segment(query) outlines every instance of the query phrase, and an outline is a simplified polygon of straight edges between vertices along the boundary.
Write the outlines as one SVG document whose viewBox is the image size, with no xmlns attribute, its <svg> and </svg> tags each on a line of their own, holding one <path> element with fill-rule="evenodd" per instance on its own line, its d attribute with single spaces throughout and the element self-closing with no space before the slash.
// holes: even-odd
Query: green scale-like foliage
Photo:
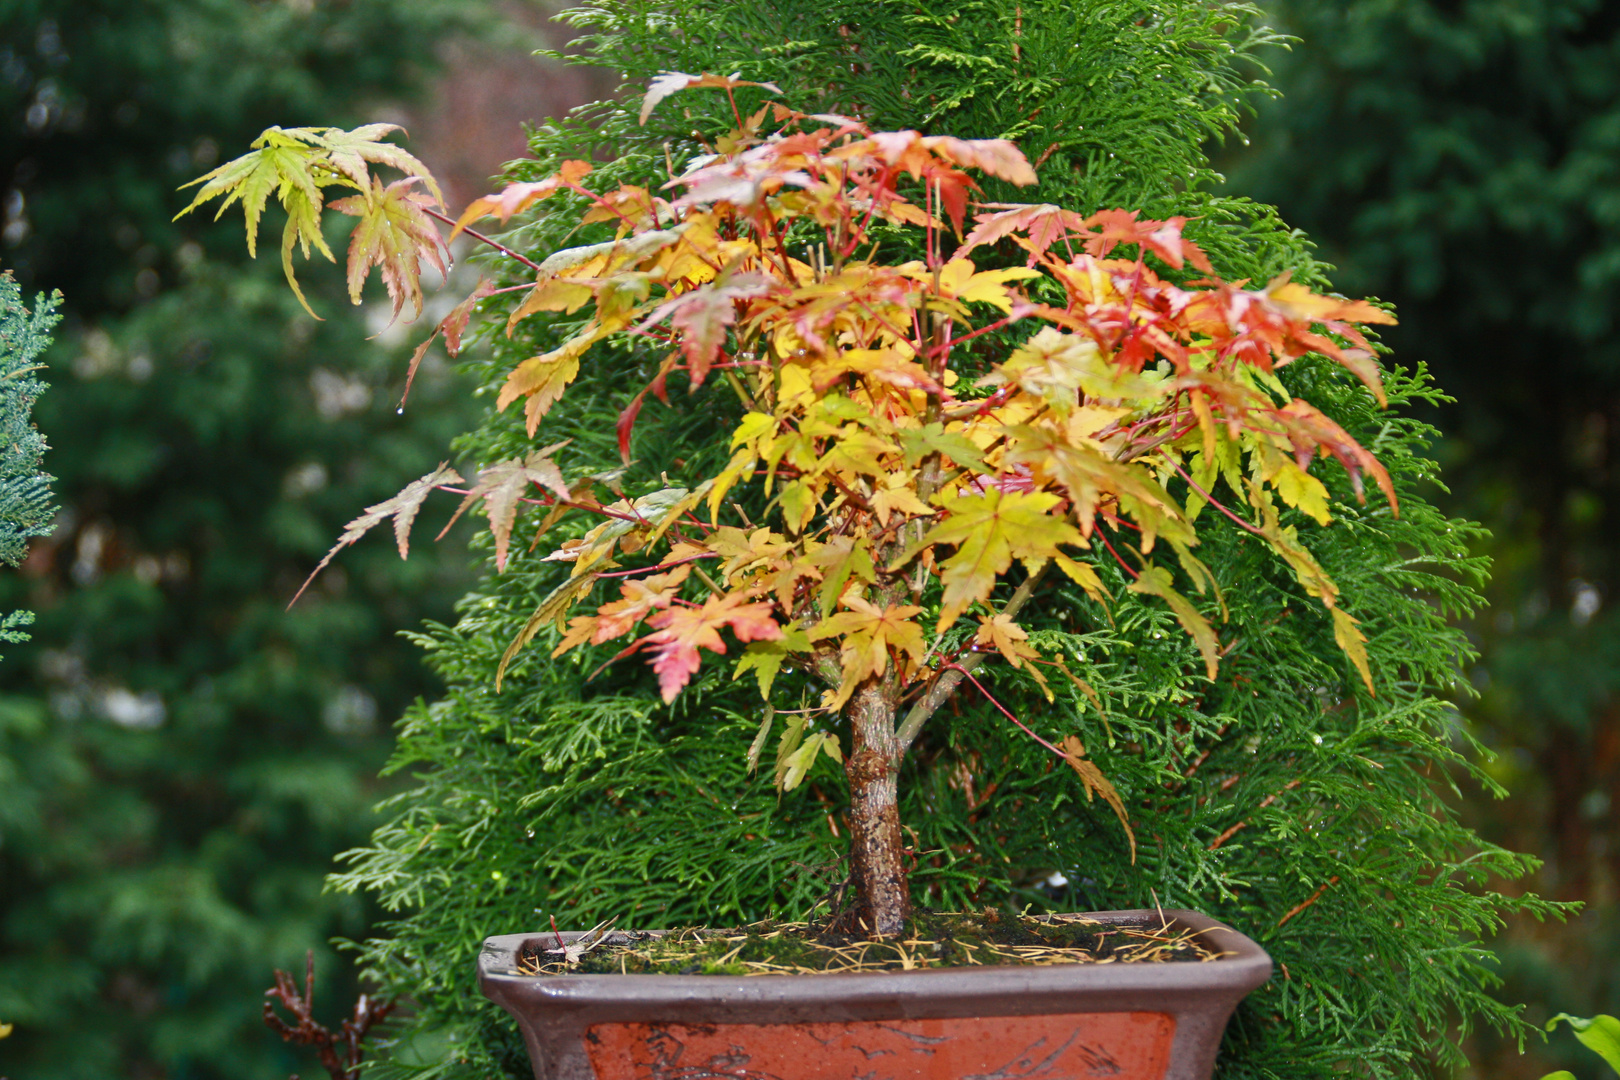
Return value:
<svg viewBox="0 0 1620 1080">
<path fill-rule="evenodd" d="M 1527 871 L 1532 861 L 1484 844 L 1454 820 L 1435 785 L 1451 767 L 1478 780 L 1439 691 L 1450 688 L 1469 645 L 1445 620 L 1474 609 L 1483 565 L 1467 553 L 1474 526 L 1444 518 L 1420 494 L 1437 481 L 1422 451 L 1431 432 L 1401 409 L 1434 393 L 1423 376 L 1390 372 L 1388 411 L 1337 367 L 1305 360 L 1283 377 L 1381 457 L 1396 482 L 1402 509 L 1358 501 L 1341 473 L 1318 469 L 1335 501 L 1332 527 L 1294 521 L 1365 630 L 1377 697 L 1369 696 L 1337 647 L 1325 612 L 1263 548 L 1235 529 L 1206 528 L 1200 554 L 1224 588 L 1223 665 L 1211 684 L 1191 642 L 1162 604 L 1133 595 L 1113 562 L 1097 564 L 1115 600 L 1105 610 L 1068 585 L 1049 582 L 1019 618 L 1045 654 L 1061 653 L 1102 702 L 1063 685 L 1050 705 L 1020 671 L 986 665 L 980 678 L 1005 706 L 1050 739 L 1076 733 L 1125 798 L 1138 843 L 1135 861 L 1114 814 L 966 685 L 924 730 L 902 774 L 901 815 L 916 855 L 912 893 L 935 908 L 1032 904 L 1062 910 L 1168 906 L 1202 908 L 1255 936 L 1277 960 L 1277 976 L 1246 1002 L 1228 1032 L 1223 1077 L 1399 1076 L 1457 1062 L 1447 1025 L 1482 1022 L 1516 1033 L 1516 1013 L 1492 1000 L 1480 939 L 1509 911 L 1546 909 L 1479 890 Z M 420 636 L 450 692 L 408 714 L 392 768 L 416 773 L 417 785 L 384 807 L 390 821 L 334 880 L 340 888 L 372 891 L 400 918 L 360 950 L 388 992 L 409 995 L 417 1008 L 377 1076 L 524 1076 L 512 1023 L 472 993 L 471 969 L 483 935 L 611 919 L 644 927 L 805 915 L 842 880 L 844 777 L 823 758 L 800 789 L 779 798 L 770 781 L 771 738 L 752 777 L 744 753 L 763 715 L 758 689 L 711 661 L 670 708 L 661 705 L 649 671 L 599 648 L 551 661 L 549 630 L 516 658 L 498 695 L 494 669 L 535 606 L 568 572 L 541 556 L 591 522 L 563 526 L 463 601 L 461 621 Z M 589 32 L 587 59 L 626 72 L 626 95 L 534 132 L 535 161 L 513 166 L 513 178 L 534 181 L 568 157 L 593 156 L 600 182 L 657 182 L 731 122 L 722 94 L 681 93 L 638 128 L 635 91 L 660 70 L 721 71 L 778 83 L 795 107 L 856 112 L 877 128 L 911 127 L 968 137 L 1012 136 L 1041 167 L 1043 186 L 1017 199 L 1200 216 L 1189 228 L 1226 278 L 1323 280 L 1304 243 L 1263 206 L 1210 193 L 1200 141 L 1231 129 L 1247 83 L 1248 8 L 1187 2 L 988 5 L 794 2 L 594 3 L 568 16 Z M 723 383 L 643 413 L 624 482 L 630 495 L 712 472 L 741 408 Z M 560 460 L 580 474 L 617 465 L 611 419 L 654 371 L 655 353 L 603 347 L 541 427 L 542 442 L 573 439 Z M 561 317 L 495 343 L 471 369 L 492 391 L 513 363 L 548 346 L 569 324 Z M 536 254 L 599 237 L 570 231 L 567 202 L 511 232 L 507 241 Z M 530 445 L 516 415 L 493 415 L 461 448 L 482 461 L 508 457 Z M 786 709 L 817 688 L 785 672 L 772 696 Z M 1203 596 L 1202 611 L 1220 621 L 1221 601 Z"/>
<path fill-rule="evenodd" d="M 40 368 L 39 358 L 50 342 L 49 331 L 61 318 L 55 311 L 59 298 L 40 298 L 30 312 L 12 275 L 0 275 L 0 560 L 15 568 L 25 559 L 27 539 L 49 534 L 56 509 L 49 484 L 53 478 L 41 471 L 46 442 L 31 420 L 33 405 L 47 385 L 30 374 Z"/>
<path fill-rule="evenodd" d="M 39 357 L 50 344 L 50 332 L 60 318 L 56 311 L 60 296 L 39 297 L 30 311 L 10 271 L 0 274 L 0 560 L 15 568 L 26 557 L 29 538 L 49 535 L 56 508 L 50 485 L 53 478 L 41 470 L 46 441 L 32 421 L 33 405 L 48 385 L 30 374 L 40 368 Z M 32 612 L 16 611 L 0 616 L 0 642 L 19 643 L 29 638 L 21 628 L 34 622 Z M 0 759 L 0 783 L 4 782 L 4 762 Z"/>
</svg>

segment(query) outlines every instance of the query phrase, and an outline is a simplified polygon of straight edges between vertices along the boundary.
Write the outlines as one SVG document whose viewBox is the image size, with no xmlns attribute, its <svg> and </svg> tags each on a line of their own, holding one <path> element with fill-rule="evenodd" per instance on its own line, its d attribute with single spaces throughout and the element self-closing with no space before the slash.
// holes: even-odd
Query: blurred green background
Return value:
<svg viewBox="0 0 1620 1080">
<path fill-rule="evenodd" d="M 0 661 L 0 1020 L 17 1028 L 0 1046 L 0 1074 L 19 1080 L 102 1077 L 265 1080 L 314 1066 L 278 1044 L 257 1016 L 270 971 L 318 950 L 318 1008 L 332 1024 L 355 992 L 327 938 L 362 935 L 377 913 L 320 889 L 332 855 L 368 836 L 394 717 L 435 685 L 397 632 L 445 615 L 470 579 L 460 544 L 426 545 L 403 564 L 380 537 L 350 550 L 291 614 L 282 607 L 349 518 L 439 462 L 472 406 L 451 370 L 430 360 L 403 415 L 395 411 L 408 335 L 387 331 L 343 299 L 339 275 L 316 268 L 302 279 L 324 323 L 301 314 L 272 258 L 247 261 L 239 225 L 170 217 L 186 202 L 174 188 L 242 149 L 264 126 L 408 118 L 415 151 L 444 175 L 458 204 L 524 145 L 520 125 L 601 93 L 582 73 L 527 57 L 542 39 L 567 40 L 535 7 L 438 0 L 2 0 L 0 21 L 0 259 L 30 291 L 58 288 L 67 296 L 39 418 L 63 515 L 21 570 L 0 575 L 0 607 L 37 610 L 34 639 Z M 1595 0 L 1274 0 L 1267 15 L 1301 42 L 1276 56 L 1271 81 L 1282 90 L 1218 156 L 1232 189 L 1272 203 L 1316 241 L 1344 293 L 1394 300 L 1402 322 L 1385 336 L 1399 362 L 1425 361 L 1458 401 L 1438 411 L 1448 512 L 1485 521 L 1496 566 L 1489 609 L 1468 629 L 1482 652 L 1458 715 L 1497 755 L 1491 767 L 1513 796 L 1463 807 L 1485 837 L 1546 860 L 1531 890 L 1588 904 L 1567 926 L 1513 925 L 1497 940 L 1507 1000 L 1525 1002 L 1531 1014 L 1620 1012 L 1620 835 L 1620 598 L 1620 469 L 1620 4 Z M 1526 1055 L 1482 1037 L 1470 1047 L 1477 1077 L 1535 1077 L 1556 1066 L 1599 1076 L 1567 1035 Z"/>
</svg>

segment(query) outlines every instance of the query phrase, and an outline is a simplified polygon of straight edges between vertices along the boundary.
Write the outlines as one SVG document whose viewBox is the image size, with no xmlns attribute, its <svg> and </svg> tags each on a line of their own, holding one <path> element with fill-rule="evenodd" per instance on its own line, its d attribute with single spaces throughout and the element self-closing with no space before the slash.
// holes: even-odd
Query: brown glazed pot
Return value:
<svg viewBox="0 0 1620 1080">
<path fill-rule="evenodd" d="M 480 988 L 518 1020 L 538 1080 L 1083 1080 L 1209 1080 L 1225 1023 L 1239 1001 L 1271 976 L 1271 958 L 1251 939 L 1203 914 L 1166 910 L 1162 916 L 1223 956 L 1213 961 L 977 967 L 826 975 L 520 975 L 519 956 L 555 947 L 555 935 L 534 933 L 491 937 L 484 945 L 479 964 Z M 1161 926 L 1157 911 L 1088 913 L 1090 919 L 1117 925 Z M 565 944 L 583 935 L 562 934 Z"/>
</svg>

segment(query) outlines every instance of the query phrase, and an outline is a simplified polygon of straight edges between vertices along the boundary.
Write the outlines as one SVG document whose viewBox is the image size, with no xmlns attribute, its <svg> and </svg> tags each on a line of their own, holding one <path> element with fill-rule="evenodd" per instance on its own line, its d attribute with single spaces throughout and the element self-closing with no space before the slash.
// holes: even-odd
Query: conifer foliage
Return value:
<svg viewBox="0 0 1620 1080">
<path fill-rule="evenodd" d="M 41 368 L 40 358 L 50 341 L 49 332 L 61 317 L 55 311 L 60 297 L 40 297 L 30 311 L 10 273 L 0 275 L 0 561 L 17 567 L 25 556 L 27 539 L 49 534 L 55 509 L 49 485 L 52 478 L 40 469 L 47 443 L 31 421 L 34 403 L 46 385 L 32 374 Z"/>
<path fill-rule="evenodd" d="M 32 421 L 33 405 L 47 385 L 32 374 L 43 366 L 38 360 L 50 342 L 49 332 L 61 318 L 56 311 L 60 296 L 39 297 L 30 311 L 12 274 L 0 273 L 0 561 L 17 567 L 26 555 L 27 539 L 48 535 L 56 509 L 50 485 L 53 478 L 41 470 L 47 443 Z M 29 639 L 22 627 L 33 623 L 32 612 L 16 611 L 0 615 L 0 642 L 17 643 Z"/>
<path fill-rule="evenodd" d="M 407 716 L 394 766 L 420 776 L 337 885 L 375 891 L 402 919 L 362 951 L 383 983 L 419 1006 L 383 1071 L 426 1076 L 523 1072 L 505 1026 L 469 1001 L 466 974 L 481 936 L 530 924 L 537 909 L 573 924 L 711 922 L 837 908 L 851 879 L 867 927 L 894 933 L 912 894 L 934 907 L 1035 902 L 1071 909 L 1172 905 L 1211 910 L 1265 943 L 1280 967 L 1228 1032 L 1227 1076 L 1397 1075 L 1456 1060 L 1451 1024 L 1518 1022 L 1488 997 L 1477 937 L 1511 908 L 1545 908 L 1465 889 L 1529 866 L 1457 825 L 1430 783 L 1437 764 L 1472 765 L 1450 738 L 1442 690 L 1468 646 L 1443 620 L 1477 605 L 1469 523 L 1447 520 L 1421 499 L 1426 431 L 1400 408 L 1435 394 L 1423 375 L 1381 370 L 1363 325 L 1392 321 L 1379 306 L 1330 296 L 1302 246 L 1263 206 L 1209 195 L 1198 140 L 1229 129 L 1247 85 L 1239 60 L 1264 40 L 1247 6 L 1182 2 L 1064 4 L 640 4 L 602 0 L 570 13 L 595 51 L 638 89 L 535 136 L 536 162 L 461 217 L 459 231 L 494 213 L 508 226 L 494 280 L 469 302 L 507 313 L 490 358 L 469 362 L 497 408 L 462 447 L 490 465 L 459 492 L 487 513 L 496 574 L 464 602 L 462 621 L 422 636 L 451 693 Z M 440 470 L 355 519 L 338 548 L 393 514 L 399 545 Z M 330 156 L 301 165 L 315 186 L 356 185 L 357 245 L 380 201 Z M 257 174 L 233 161 L 203 191 L 232 197 L 224 178 Z M 437 328 L 459 348 L 471 305 Z M 750 778 L 775 737 L 773 777 Z M 745 647 L 729 673 L 704 657 Z"/>
</svg>

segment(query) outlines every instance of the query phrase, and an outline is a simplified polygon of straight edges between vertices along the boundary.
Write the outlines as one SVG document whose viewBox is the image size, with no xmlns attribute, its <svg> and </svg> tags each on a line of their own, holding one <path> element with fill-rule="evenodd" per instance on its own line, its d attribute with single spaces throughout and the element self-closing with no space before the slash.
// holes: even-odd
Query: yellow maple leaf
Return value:
<svg viewBox="0 0 1620 1080">
<path fill-rule="evenodd" d="M 1089 803 L 1094 792 L 1100 795 L 1115 813 L 1126 833 L 1131 852 L 1131 862 L 1135 863 L 1136 843 L 1123 801 L 1115 788 L 1096 764 L 1086 757 L 1086 749 L 1079 738 L 1071 735 L 1064 739 L 1060 746 L 1067 762 L 1079 776 Z"/>
<path fill-rule="evenodd" d="M 1193 638 L 1205 662 L 1207 675 L 1212 681 L 1216 676 L 1219 659 L 1218 641 L 1214 629 L 1189 601 L 1172 587 L 1171 573 L 1163 568 L 1150 565 L 1143 569 L 1138 579 L 1128 587 L 1128 591 L 1156 596 L 1167 603 L 1183 627 Z"/>
<path fill-rule="evenodd" d="M 497 398 L 497 410 L 503 410 L 518 398 L 528 398 L 525 411 L 528 433 L 533 436 L 540 420 L 578 374 L 580 357 L 598 340 L 608 332 L 600 325 L 593 323 L 551 352 L 525 360 L 511 371 Z"/>
<path fill-rule="evenodd" d="M 1021 667 L 1025 662 L 1040 658 L 1039 652 L 1027 644 L 1028 634 L 1004 612 L 999 612 L 992 616 L 982 616 L 974 642 L 976 646 L 994 648 L 1015 668 Z"/>
<path fill-rule="evenodd" d="M 908 470 L 892 473 L 880 479 L 877 487 L 868 501 L 883 526 L 888 526 L 891 515 L 897 512 L 908 518 L 932 516 L 936 511 L 921 501 L 914 488 L 915 474 Z"/>
<path fill-rule="evenodd" d="M 1366 636 L 1358 629 L 1358 621 L 1338 607 L 1330 607 L 1334 628 L 1335 640 L 1351 661 L 1367 688 L 1370 694 L 1376 695 L 1365 648 Z"/>
<path fill-rule="evenodd" d="M 938 279 L 941 294 L 949 298 L 970 302 L 988 303 L 1005 313 L 1010 313 L 1015 294 L 1004 284 L 1009 281 L 1042 276 L 1040 271 L 1025 266 L 978 272 L 971 259 L 961 258 L 947 263 L 940 271 Z M 920 280 L 931 280 L 931 273 Z"/>
<path fill-rule="evenodd" d="M 941 578 L 944 588 L 938 632 L 952 625 L 969 603 L 986 599 L 1014 558 L 1022 559 L 1031 571 L 1059 552 L 1059 545 L 1079 543 L 1081 533 L 1063 517 L 1051 513 L 1063 500 L 1051 492 L 1004 492 L 995 488 L 982 493 L 976 490 L 947 497 L 940 507 L 948 517 L 923 536 L 922 546 L 940 543 L 955 544 L 957 551 L 941 564 Z"/>
<path fill-rule="evenodd" d="M 881 675 L 887 670 L 890 649 L 909 654 L 915 663 L 921 664 L 927 653 L 927 646 L 920 626 L 912 620 L 923 609 L 912 605 L 889 606 L 881 609 L 862 598 L 851 595 L 842 600 L 846 609 L 818 624 L 808 632 L 812 642 L 841 636 L 840 655 L 844 676 L 831 707 L 840 708 L 860 683 L 870 676 Z"/>
</svg>

